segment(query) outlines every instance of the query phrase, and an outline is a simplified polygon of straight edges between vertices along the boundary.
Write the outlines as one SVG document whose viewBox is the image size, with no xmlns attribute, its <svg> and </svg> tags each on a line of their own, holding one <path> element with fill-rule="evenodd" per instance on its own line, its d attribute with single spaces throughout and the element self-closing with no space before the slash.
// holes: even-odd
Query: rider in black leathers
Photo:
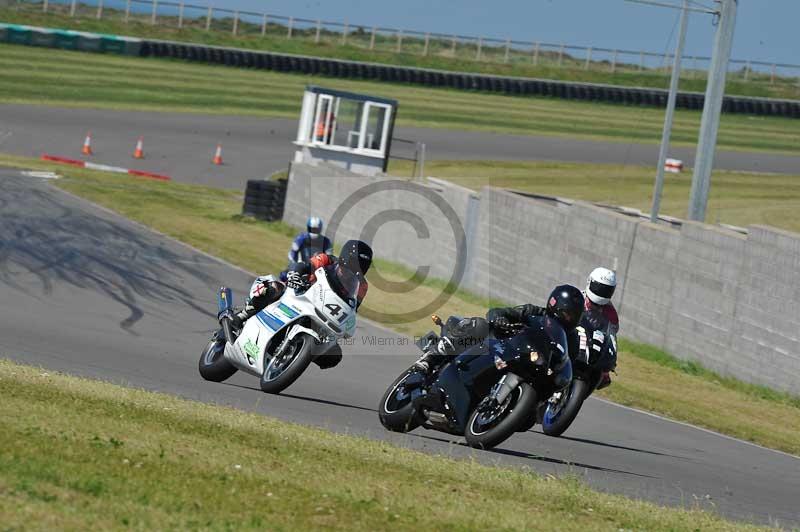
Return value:
<svg viewBox="0 0 800 532">
<path fill-rule="evenodd" d="M 574 330 L 580 321 L 584 308 L 584 297 L 579 289 L 570 285 L 562 285 L 555 288 L 549 297 L 546 307 L 540 307 L 530 304 L 515 307 L 493 308 L 487 312 L 486 318 L 467 318 L 462 320 L 435 344 L 428 345 L 422 356 L 413 366 L 417 370 L 427 373 L 450 361 L 469 347 L 483 341 L 492 331 L 503 332 L 517 324 L 524 324 L 529 317 L 548 315 L 558 321 L 564 329 L 568 340 L 570 353 L 578 340 Z"/>
</svg>

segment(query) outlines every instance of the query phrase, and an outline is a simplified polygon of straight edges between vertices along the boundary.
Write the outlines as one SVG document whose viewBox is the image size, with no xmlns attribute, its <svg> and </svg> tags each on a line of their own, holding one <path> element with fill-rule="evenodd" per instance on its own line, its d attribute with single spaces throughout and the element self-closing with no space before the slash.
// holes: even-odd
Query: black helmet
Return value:
<svg viewBox="0 0 800 532">
<path fill-rule="evenodd" d="M 370 246 L 363 241 L 355 240 L 349 240 L 343 246 L 340 253 L 338 262 L 340 266 L 355 273 L 359 273 L 363 275 L 368 271 L 371 265 L 373 256 L 373 252 Z"/>
<path fill-rule="evenodd" d="M 584 297 L 579 289 L 571 285 L 560 285 L 555 288 L 549 296 L 546 308 L 546 314 L 560 322 L 566 331 L 571 330 L 577 326 L 580 320 L 584 310 Z"/>
</svg>

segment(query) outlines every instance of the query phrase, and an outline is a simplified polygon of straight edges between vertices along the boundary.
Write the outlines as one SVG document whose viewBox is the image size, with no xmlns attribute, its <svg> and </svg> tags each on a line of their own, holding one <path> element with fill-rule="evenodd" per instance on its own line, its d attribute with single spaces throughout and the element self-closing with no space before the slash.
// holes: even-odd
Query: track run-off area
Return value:
<svg viewBox="0 0 800 532">
<path fill-rule="evenodd" d="M 97 163 L 126 167 L 172 176 L 176 181 L 243 190 L 246 179 L 258 179 L 287 168 L 295 149 L 292 143 L 297 133 L 297 120 L 252 117 L 51 107 L 39 105 L 0 104 L 0 152 L 37 158 L 44 152 L 60 156 L 82 158 L 80 151 L 87 132 L 92 133 L 94 155 L 89 159 Z M 511 135 L 485 132 L 411 127 L 396 127 L 394 137 L 425 143 L 427 160 L 494 160 L 523 161 L 534 160 L 641 165 L 655 165 L 659 145 L 585 140 L 559 137 Z M 714 167 L 729 170 L 790 174 L 800 173 L 800 156 L 761 152 L 717 151 Z M 688 147 L 673 147 L 670 156 L 683 160 L 687 167 L 692 167 L 695 149 Z M 138 136 L 143 136 L 145 158 L 135 160 L 131 158 Z M 406 144 L 394 143 L 393 153 L 407 157 L 413 155 L 413 149 Z M 217 144 L 221 144 L 224 164 L 220 166 L 210 164 Z"/>
<path fill-rule="evenodd" d="M 314 365 L 282 396 L 263 395 L 255 378 L 238 374 L 222 385 L 203 381 L 197 373 L 197 359 L 215 325 L 216 291 L 222 283 L 232 287 L 238 301 L 250 283 L 252 275 L 65 193 L 42 179 L 25 176 L 20 171 L 0 169 L 0 299 L 0 356 L 59 371 L 172 394 L 205 402 L 225 404 L 290 421 L 383 440 L 414 449 L 511 467 L 528 467 L 542 474 L 577 475 L 595 488 L 668 505 L 708 508 L 730 518 L 800 527 L 797 499 L 800 488 L 800 458 L 591 398 L 564 438 L 550 438 L 535 430 L 514 436 L 494 451 L 474 451 L 441 433 L 419 429 L 405 436 L 386 432 L 378 421 L 376 405 L 387 385 L 416 358 L 416 349 L 403 337 L 362 320 L 352 345 L 345 347 L 345 360 L 337 367 L 323 372 Z"/>
</svg>

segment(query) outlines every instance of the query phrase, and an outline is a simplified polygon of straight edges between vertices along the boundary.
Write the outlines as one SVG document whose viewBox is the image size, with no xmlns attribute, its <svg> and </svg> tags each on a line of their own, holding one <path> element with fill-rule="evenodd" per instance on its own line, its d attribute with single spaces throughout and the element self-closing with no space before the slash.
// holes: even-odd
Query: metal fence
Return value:
<svg viewBox="0 0 800 532">
<path fill-rule="evenodd" d="M 354 24 L 347 22 L 324 21 L 190 4 L 183 2 L 151 0 L 10 0 L 11 6 L 20 11 L 64 14 L 72 17 L 156 25 L 179 29 L 229 33 L 234 36 L 290 39 L 301 40 L 324 46 L 344 46 L 376 52 L 398 53 L 474 62 L 554 68 L 564 68 L 611 73 L 634 72 L 644 75 L 667 75 L 673 60 L 673 54 L 533 41 L 524 41 L 483 36 L 465 36 Z M 753 83 L 784 84 L 800 87 L 800 65 L 732 58 L 729 63 L 729 78 Z M 707 56 L 684 56 L 683 63 L 684 75 L 689 78 L 704 78 L 710 61 Z"/>
</svg>

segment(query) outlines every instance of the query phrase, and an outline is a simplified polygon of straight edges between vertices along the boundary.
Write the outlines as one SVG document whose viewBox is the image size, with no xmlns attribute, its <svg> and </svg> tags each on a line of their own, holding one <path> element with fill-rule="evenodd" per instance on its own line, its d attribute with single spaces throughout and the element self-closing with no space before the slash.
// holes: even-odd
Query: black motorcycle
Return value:
<svg viewBox="0 0 800 532">
<path fill-rule="evenodd" d="M 574 345 L 570 351 L 573 373 L 573 381 L 567 390 L 553 394 L 542 408 L 540 417 L 543 433 L 552 436 L 560 436 L 571 424 L 579 413 L 583 403 L 597 388 L 601 381 L 603 372 L 615 370 L 617 355 L 616 330 L 599 309 L 584 311 L 580 324 L 575 330 Z"/>
<path fill-rule="evenodd" d="M 548 317 L 536 317 L 530 319 L 523 327 L 487 338 L 467 348 L 452 361 L 429 373 L 421 372 L 412 367 L 399 376 L 386 391 L 379 404 L 379 418 L 384 427 L 391 431 L 408 432 L 420 426 L 464 437 L 468 445 L 489 450 L 519 431 L 526 431 L 535 424 L 539 397 L 543 400 L 569 384 L 572 375 L 565 332 L 559 323 Z M 451 316 L 445 323 L 435 315 L 434 322 L 441 327 L 441 336 L 453 337 L 449 332 L 458 326 L 460 318 Z M 422 349 L 441 337 L 431 332 L 416 343 Z"/>
</svg>

